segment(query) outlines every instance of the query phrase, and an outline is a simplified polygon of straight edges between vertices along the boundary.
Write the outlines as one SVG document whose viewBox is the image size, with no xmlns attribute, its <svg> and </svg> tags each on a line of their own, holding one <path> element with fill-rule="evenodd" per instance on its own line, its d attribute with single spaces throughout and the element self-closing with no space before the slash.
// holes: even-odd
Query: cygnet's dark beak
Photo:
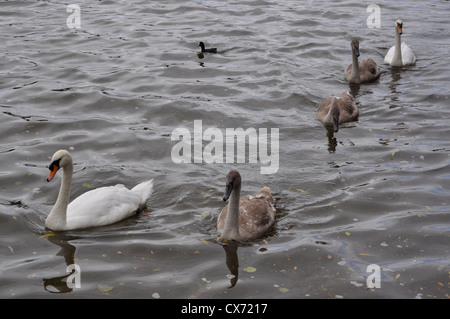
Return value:
<svg viewBox="0 0 450 319">
<path fill-rule="evenodd" d="M 225 192 L 223 197 L 223 201 L 227 201 L 229 198 L 233 189 L 233 185 L 234 184 L 230 183 L 226 185 Z"/>
<path fill-rule="evenodd" d="M 338 132 L 339 128 L 338 121 L 339 121 L 338 117 L 333 117 L 333 129 L 335 133 Z"/>
</svg>

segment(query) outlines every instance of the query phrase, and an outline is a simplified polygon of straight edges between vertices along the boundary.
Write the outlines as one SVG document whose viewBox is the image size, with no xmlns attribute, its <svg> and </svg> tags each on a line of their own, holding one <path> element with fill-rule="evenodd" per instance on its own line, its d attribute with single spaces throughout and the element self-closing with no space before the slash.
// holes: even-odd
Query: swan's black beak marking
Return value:
<svg viewBox="0 0 450 319">
<path fill-rule="evenodd" d="M 59 170 L 60 166 L 60 159 L 51 163 L 49 167 L 50 172 L 47 178 L 47 182 L 50 182 L 53 178 L 58 170 Z"/>
</svg>

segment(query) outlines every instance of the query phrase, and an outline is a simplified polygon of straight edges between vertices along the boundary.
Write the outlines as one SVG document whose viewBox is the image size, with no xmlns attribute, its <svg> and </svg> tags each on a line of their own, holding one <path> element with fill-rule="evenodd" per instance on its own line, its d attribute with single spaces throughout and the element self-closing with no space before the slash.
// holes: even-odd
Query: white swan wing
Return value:
<svg viewBox="0 0 450 319">
<path fill-rule="evenodd" d="M 89 191 L 79 196 L 68 205 L 67 212 L 67 225 L 69 229 L 74 229 L 100 226 L 114 223 L 130 216 L 134 214 L 139 207 L 142 200 L 141 194 L 134 192 L 119 184 L 114 186 L 104 187 Z"/>
<path fill-rule="evenodd" d="M 411 48 L 404 42 L 403 41 L 401 45 L 402 59 L 402 64 L 404 65 L 408 65 L 413 64 L 416 62 L 416 58 Z"/>
<path fill-rule="evenodd" d="M 392 46 L 388 51 L 384 59 L 384 62 L 387 64 L 391 64 L 392 59 L 393 59 L 395 48 L 395 46 Z"/>
</svg>

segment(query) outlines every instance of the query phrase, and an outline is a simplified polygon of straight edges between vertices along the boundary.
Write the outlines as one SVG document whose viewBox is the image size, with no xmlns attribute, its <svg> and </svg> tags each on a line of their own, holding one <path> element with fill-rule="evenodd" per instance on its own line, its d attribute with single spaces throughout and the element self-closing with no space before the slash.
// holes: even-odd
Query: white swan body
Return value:
<svg viewBox="0 0 450 319">
<path fill-rule="evenodd" d="M 153 190 L 153 179 L 139 184 L 130 190 L 120 184 L 113 186 L 103 187 L 89 191 L 79 196 L 69 204 L 70 190 L 73 171 L 72 159 L 70 153 L 64 150 L 60 150 L 53 155 L 51 163 L 49 167 L 51 171 L 46 181 L 50 181 L 59 169 L 63 167 L 63 177 L 58 198 L 53 208 L 47 217 L 45 223 L 46 227 L 55 231 L 60 231 L 108 225 L 117 222 L 135 214 L 138 210 L 144 208 Z"/>
<path fill-rule="evenodd" d="M 258 192 L 251 196 L 246 196 L 240 199 L 241 181 L 241 177 L 238 171 L 232 170 L 227 174 L 226 188 L 223 200 L 231 199 L 229 203 L 222 210 L 217 221 L 217 228 L 220 237 L 227 240 L 246 241 L 261 237 L 271 229 L 275 222 L 275 213 L 274 200 L 270 192 L 269 187 L 264 187 Z"/>
<path fill-rule="evenodd" d="M 401 41 L 401 38 L 403 23 L 401 20 L 395 20 L 395 32 L 396 38 L 395 46 L 391 47 L 388 51 L 385 57 L 384 62 L 389 65 L 398 67 L 415 64 L 416 60 L 416 57 L 411 49 L 406 43 Z"/>
</svg>

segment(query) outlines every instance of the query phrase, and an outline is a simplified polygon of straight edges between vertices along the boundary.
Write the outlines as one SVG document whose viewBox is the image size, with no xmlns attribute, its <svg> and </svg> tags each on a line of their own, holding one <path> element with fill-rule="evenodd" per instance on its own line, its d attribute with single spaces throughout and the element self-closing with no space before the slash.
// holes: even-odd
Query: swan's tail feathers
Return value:
<svg viewBox="0 0 450 319">
<path fill-rule="evenodd" d="M 142 199 L 140 205 L 141 209 L 145 207 L 147 203 L 147 202 L 151 195 L 153 190 L 153 179 L 141 183 L 132 188 L 131 191 L 136 192 L 140 194 Z"/>
</svg>

